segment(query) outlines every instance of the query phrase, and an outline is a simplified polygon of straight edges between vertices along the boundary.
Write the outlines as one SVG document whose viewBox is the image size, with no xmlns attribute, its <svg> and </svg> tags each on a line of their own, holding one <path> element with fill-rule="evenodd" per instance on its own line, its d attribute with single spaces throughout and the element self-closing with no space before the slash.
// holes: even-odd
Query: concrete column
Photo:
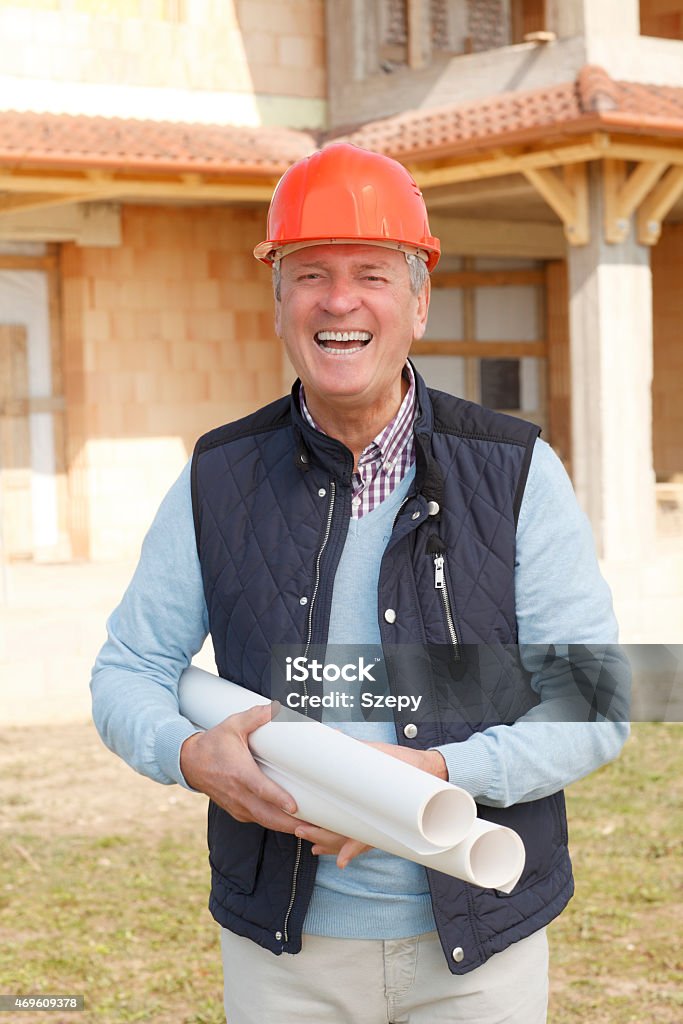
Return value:
<svg viewBox="0 0 683 1024">
<path fill-rule="evenodd" d="M 604 242 L 601 164 L 592 164 L 590 169 L 590 242 L 587 246 L 568 247 L 573 457 L 573 477 L 578 499 L 591 520 L 600 557 L 621 562 L 636 560 L 651 549 L 655 532 L 655 501 L 652 438 L 651 388 L 653 359 L 652 291 L 649 249 L 636 243 L 633 228 L 627 241 L 617 246 Z"/>
<path fill-rule="evenodd" d="M 639 0 L 546 0 L 546 18 L 548 30 L 555 32 L 559 38 L 581 35 L 585 35 L 589 40 L 591 36 L 603 36 L 609 38 L 626 35 L 638 35 L 640 23 L 639 8 Z"/>
</svg>

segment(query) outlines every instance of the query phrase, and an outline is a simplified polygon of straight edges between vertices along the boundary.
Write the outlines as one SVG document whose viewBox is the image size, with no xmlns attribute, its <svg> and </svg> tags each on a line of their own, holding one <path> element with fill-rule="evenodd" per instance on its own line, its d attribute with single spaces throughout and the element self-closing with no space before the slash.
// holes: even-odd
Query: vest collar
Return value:
<svg viewBox="0 0 683 1024">
<path fill-rule="evenodd" d="M 350 487 L 353 470 L 353 454 L 343 443 L 313 428 L 301 414 L 299 391 L 301 383 L 298 378 L 291 389 L 290 407 L 295 440 L 295 463 L 301 472 L 307 472 L 314 461 L 320 465 L 344 486 Z M 415 376 L 416 392 L 416 415 L 414 424 L 416 464 L 415 490 L 429 501 L 434 501 L 441 505 L 443 498 L 443 479 L 432 451 L 431 439 L 434 420 L 432 405 L 425 382 L 411 362 Z"/>
</svg>

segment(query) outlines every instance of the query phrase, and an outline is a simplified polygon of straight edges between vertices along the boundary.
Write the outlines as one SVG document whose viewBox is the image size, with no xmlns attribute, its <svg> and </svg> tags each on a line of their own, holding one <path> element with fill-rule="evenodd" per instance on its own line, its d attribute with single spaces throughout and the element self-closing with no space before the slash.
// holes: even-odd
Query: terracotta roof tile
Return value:
<svg viewBox="0 0 683 1024">
<path fill-rule="evenodd" d="M 474 102 L 406 112 L 342 132 L 317 134 L 277 127 L 253 128 L 0 111 L 0 165 L 19 168 L 103 169 L 162 174 L 193 173 L 229 176 L 279 176 L 293 162 L 327 141 L 341 138 L 406 161 L 462 155 L 471 150 L 577 132 L 616 128 L 622 131 L 683 138 L 683 88 L 655 86 L 613 80 L 601 67 L 585 66 L 574 81 L 527 91 L 504 93 Z"/>
<path fill-rule="evenodd" d="M 305 132 L 275 127 L 258 128 L 191 124 L 5 111 L 0 113 L 0 163 L 8 165 L 114 169 L 127 171 L 192 172 L 207 174 L 280 174 L 294 161 L 312 151 L 317 139 Z"/>
<path fill-rule="evenodd" d="M 409 112 L 366 124 L 343 135 L 345 139 L 370 149 L 390 154 L 399 159 L 417 159 L 463 153 L 470 149 L 536 138 L 549 131 L 567 133 L 614 127 L 632 131 L 683 136 L 683 88 L 654 86 L 613 80 L 601 67 L 585 66 L 574 81 L 522 92 L 510 92 L 469 103 Z"/>
</svg>

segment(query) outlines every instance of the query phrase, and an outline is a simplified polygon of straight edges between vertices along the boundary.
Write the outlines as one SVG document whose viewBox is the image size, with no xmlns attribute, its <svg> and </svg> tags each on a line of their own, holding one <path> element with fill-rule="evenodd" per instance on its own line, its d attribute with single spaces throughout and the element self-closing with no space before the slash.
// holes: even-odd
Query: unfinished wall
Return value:
<svg viewBox="0 0 683 1024">
<path fill-rule="evenodd" d="M 424 32 L 423 65 L 415 68 L 396 60 L 383 44 L 377 16 L 379 0 L 336 0 L 326 4 L 327 37 L 332 43 L 328 65 L 329 122 L 331 127 L 354 124 L 407 110 L 462 103 L 512 89 L 530 89 L 572 80 L 585 61 L 585 45 L 581 38 L 561 39 L 551 47 L 540 47 L 536 44 L 499 45 L 510 39 L 507 21 L 496 20 L 497 4 L 485 4 L 485 22 L 469 20 L 466 0 L 449 3 L 451 45 L 437 48 Z M 529 27 L 533 12 L 529 6 Z M 463 52 L 468 48 L 479 52 Z"/>
<path fill-rule="evenodd" d="M 280 345 L 273 332 L 270 274 L 250 253 L 263 231 L 263 212 L 216 208 L 177 209 L 131 206 L 123 209 L 123 244 L 114 250 L 63 246 L 62 257 L 65 386 L 67 406 L 68 452 L 74 556 L 113 559 L 133 555 L 163 493 L 180 471 L 199 433 L 247 413 L 282 393 Z"/>
<path fill-rule="evenodd" d="M 683 474 L 683 292 L 680 285 L 683 280 L 683 224 L 664 225 L 660 241 L 652 248 L 654 373 L 653 386 L 653 443 L 654 465 L 657 478 L 665 480 L 676 474 Z"/>
<path fill-rule="evenodd" d="M 323 124 L 325 112 L 324 0 L 90 0 L 0 0 L 0 85 L 14 108 L 57 112 L 245 124 L 277 123 L 315 127 Z"/>
</svg>

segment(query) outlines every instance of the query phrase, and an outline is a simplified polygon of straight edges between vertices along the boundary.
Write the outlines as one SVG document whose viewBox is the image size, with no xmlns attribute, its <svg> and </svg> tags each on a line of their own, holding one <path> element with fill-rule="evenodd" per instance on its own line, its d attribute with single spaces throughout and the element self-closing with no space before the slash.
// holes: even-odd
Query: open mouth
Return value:
<svg viewBox="0 0 683 1024">
<path fill-rule="evenodd" d="M 315 334 L 315 341 L 326 354 L 344 356 L 354 354 L 363 350 L 373 338 L 372 332 L 357 330 L 350 331 L 320 331 Z"/>
</svg>

